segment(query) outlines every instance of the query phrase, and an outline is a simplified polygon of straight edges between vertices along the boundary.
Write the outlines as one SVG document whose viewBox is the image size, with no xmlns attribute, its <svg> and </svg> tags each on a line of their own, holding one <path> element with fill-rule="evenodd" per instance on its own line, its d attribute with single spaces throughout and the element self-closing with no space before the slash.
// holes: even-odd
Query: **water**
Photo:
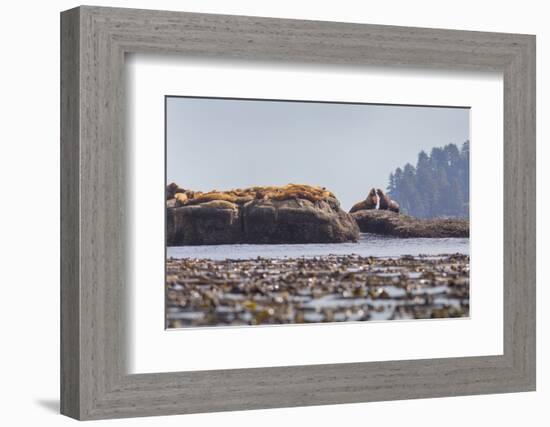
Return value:
<svg viewBox="0 0 550 427">
<path fill-rule="evenodd" d="M 262 244 L 207 245 L 193 246 L 167 247 L 167 258 L 203 258 L 216 260 L 231 259 L 251 259 L 259 257 L 270 258 L 282 258 L 311 257 L 327 255 L 341 255 L 354 254 L 362 256 L 389 257 L 398 257 L 404 255 L 428 255 L 451 254 L 457 253 L 469 255 L 469 238 L 397 238 L 363 233 L 357 243 L 311 244 L 278 244 L 274 245 Z"/>
</svg>

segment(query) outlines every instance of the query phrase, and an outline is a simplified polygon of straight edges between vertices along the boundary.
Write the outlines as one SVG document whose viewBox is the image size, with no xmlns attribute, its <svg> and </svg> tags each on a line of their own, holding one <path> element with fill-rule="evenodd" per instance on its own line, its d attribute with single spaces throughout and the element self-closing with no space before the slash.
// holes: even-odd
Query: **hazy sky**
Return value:
<svg viewBox="0 0 550 427">
<path fill-rule="evenodd" d="M 384 105 L 258 101 L 187 98 L 169 97 L 167 101 L 167 183 L 175 182 L 182 187 L 200 191 L 221 190 L 258 185 L 283 185 L 289 183 L 299 183 L 323 186 L 334 192 L 345 210 L 364 198 L 371 187 L 387 188 L 389 173 L 409 162 L 415 166 L 418 152 L 451 143 L 461 144 L 469 138 L 469 108 L 455 108 L 394 106 Z"/>
</svg>

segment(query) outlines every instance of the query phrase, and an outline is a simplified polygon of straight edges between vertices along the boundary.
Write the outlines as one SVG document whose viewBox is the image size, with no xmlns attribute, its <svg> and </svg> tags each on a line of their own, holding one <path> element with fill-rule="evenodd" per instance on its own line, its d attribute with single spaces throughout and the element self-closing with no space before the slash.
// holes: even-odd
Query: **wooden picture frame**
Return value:
<svg viewBox="0 0 550 427">
<path fill-rule="evenodd" d="M 527 35 L 478 32 L 173 12 L 81 6 L 61 13 L 61 413 L 80 420 L 314 405 L 525 391 L 535 390 L 535 36 Z M 486 70 L 502 72 L 504 81 L 504 355 L 434 359 L 127 375 L 125 368 L 125 278 L 127 273 L 125 212 L 124 61 L 126 53 L 165 53 L 191 56 L 293 61 L 303 63 L 423 67 L 454 70 Z"/>
</svg>

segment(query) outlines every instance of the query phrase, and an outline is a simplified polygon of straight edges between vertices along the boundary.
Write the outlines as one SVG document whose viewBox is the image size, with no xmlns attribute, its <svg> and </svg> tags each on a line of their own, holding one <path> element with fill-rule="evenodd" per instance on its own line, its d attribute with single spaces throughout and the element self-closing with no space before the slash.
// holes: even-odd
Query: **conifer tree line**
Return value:
<svg viewBox="0 0 550 427">
<path fill-rule="evenodd" d="M 469 141 L 465 141 L 460 149 L 454 144 L 449 144 L 443 147 L 433 148 L 428 156 L 423 150 L 419 153 L 416 167 L 408 163 L 402 168 L 398 168 L 390 174 L 387 190 L 391 198 L 396 200 L 400 205 L 402 213 L 421 218 L 450 217 L 469 217 Z"/>
</svg>

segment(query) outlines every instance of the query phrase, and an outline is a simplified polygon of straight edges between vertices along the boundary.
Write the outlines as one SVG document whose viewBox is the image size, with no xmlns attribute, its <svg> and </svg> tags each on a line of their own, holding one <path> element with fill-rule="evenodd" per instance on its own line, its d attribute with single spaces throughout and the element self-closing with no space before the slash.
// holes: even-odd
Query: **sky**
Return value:
<svg viewBox="0 0 550 427">
<path fill-rule="evenodd" d="M 461 108 L 304 102 L 168 97 L 166 101 L 166 129 L 167 183 L 175 182 L 181 187 L 198 191 L 223 190 L 260 185 L 284 185 L 290 183 L 317 185 L 325 187 L 334 193 L 345 210 L 349 210 L 353 204 L 364 199 L 372 187 L 386 189 L 390 172 L 409 162 L 415 166 L 418 154 L 422 149 L 429 154 L 431 148 L 453 143 L 460 145 L 469 138 L 469 108 Z"/>
</svg>

